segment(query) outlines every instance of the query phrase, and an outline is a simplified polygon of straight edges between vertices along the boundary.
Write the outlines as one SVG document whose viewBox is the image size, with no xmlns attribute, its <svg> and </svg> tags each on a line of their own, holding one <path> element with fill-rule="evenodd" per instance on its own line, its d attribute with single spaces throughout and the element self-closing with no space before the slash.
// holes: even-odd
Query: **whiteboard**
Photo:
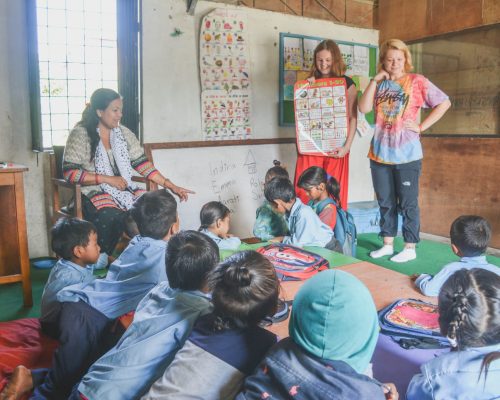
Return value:
<svg viewBox="0 0 500 400">
<path fill-rule="evenodd" d="M 295 143 L 275 144 L 225 146 L 155 149 L 151 151 L 152 158 L 157 169 L 166 177 L 170 179 L 177 185 L 193 190 L 197 193 L 190 196 L 188 201 L 180 203 L 178 207 L 181 229 L 198 229 L 200 224 L 199 215 L 202 206 L 209 201 L 220 201 L 232 211 L 230 232 L 241 238 L 252 237 L 256 209 L 264 202 L 263 188 L 264 178 L 267 170 L 273 166 L 273 160 L 279 160 L 287 169 L 293 181 L 297 155 Z"/>
</svg>

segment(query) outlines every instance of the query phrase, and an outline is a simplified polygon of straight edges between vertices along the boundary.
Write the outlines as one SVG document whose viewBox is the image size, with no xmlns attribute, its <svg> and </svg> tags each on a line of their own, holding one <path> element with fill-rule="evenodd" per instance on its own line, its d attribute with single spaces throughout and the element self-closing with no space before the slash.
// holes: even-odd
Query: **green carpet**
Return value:
<svg viewBox="0 0 500 400">
<path fill-rule="evenodd" d="M 450 246 L 446 244 L 423 239 L 417 246 L 417 259 L 406 263 L 400 264 L 389 261 L 390 256 L 386 256 L 379 259 L 372 259 L 369 255 L 370 251 L 374 250 L 382 246 L 382 239 L 375 233 L 369 234 L 360 234 L 358 237 L 357 258 L 361 260 L 370 262 L 395 271 L 403 273 L 408 275 L 420 273 L 428 273 L 434 275 L 445 265 L 451 262 L 460 260 L 452 251 Z M 399 237 L 395 239 L 395 251 L 397 252 L 403 249 L 403 239 Z M 500 266 L 500 258 L 498 257 L 487 255 L 488 262 L 495 265 Z"/>
</svg>

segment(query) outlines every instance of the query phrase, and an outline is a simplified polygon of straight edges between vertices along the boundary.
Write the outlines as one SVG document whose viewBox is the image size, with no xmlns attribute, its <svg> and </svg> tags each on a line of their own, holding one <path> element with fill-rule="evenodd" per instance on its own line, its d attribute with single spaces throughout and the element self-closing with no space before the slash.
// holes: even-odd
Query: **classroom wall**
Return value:
<svg viewBox="0 0 500 400">
<path fill-rule="evenodd" d="M 378 7 L 378 24 L 380 31 L 380 42 L 395 37 L 405 41 L 420 39 L 427 37 L 496 23 L 500 22 L 500 1 L 495 0 L 379 0 Z"/>
<path fill-rule="evenodd" d="M 324 21 L 243 7 L 227 6 L 223 4 L 199 0 L 193 16 L 187 14 L 185 0 L 143 0 L 143 87 L 144 121 L 143 142 L 187 141 L 203 139 L 201 129 L 198 39 L 201 18 L 216 7 L 236 8 L 247 14 L 247 24 L 250 41 L 250 58 L 252 97 L 252 119 L 254 138 L 295 137 L 294 128 L 278 127 L 279 32 L 287 32 L 376 45 L 378 41 L 378 34 L 376 30 L 356 28 Z M 367 155 L 370 138 L 357 136 L 351 151 L 349 201 L 373 200 L 373 192 Z M 177 28 L 183 33 L 175 37 L 170 34 Z"/>
<path fill-rule="evenodd" d="M 28 80 L 25 11 L 25 1 L 0 0 L 0 51 L 1 57 L 0 66 L 0 160 L 14 162 L 26 165 L 30 170 L 24 174 L 24 182 L 29 251 L 30 257 L 48 256 L 47 221 L 46 217 L 47 201 L 44 186 L 48 171 L 46 167 L 46 155 L 37 155 L 31 151 L 31 141 L 29 107 Z"/>
<path fill-rule="evenodd" d="M 424 158 L 421 185 L 420 201 L 421 207 L 421 228 L 423 232 L 449 237 L 450 226 L 454 219 L 461 215 L 467 214 L 480 215 L 487 219 L 492 226 L 493 234 L 490 246 L 500 250 L 500 163 L 497 158 L 500 153 L 500 138 L 463 138 L 427 137 L 423 136 Z"/>
</svg>

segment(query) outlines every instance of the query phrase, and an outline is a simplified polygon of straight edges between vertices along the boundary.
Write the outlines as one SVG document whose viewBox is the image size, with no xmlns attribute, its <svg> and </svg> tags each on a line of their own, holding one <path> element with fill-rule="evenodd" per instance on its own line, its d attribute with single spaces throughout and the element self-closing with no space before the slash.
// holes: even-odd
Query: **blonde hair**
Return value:
<svg viewBox="0 0 500 400">
<path fill-rule="evenodd" d="M 321 78 L 321 73 L 317 70 L 316 65 L 316 57 L 319 52 L 323 50 L 327 50 L 331 53 L 332 57 L 332 61 L 331 74 L 334 76 L 339 77 L 345 74 L 346 69 L 347 69 L 339 48 L 337 44 L 332 40 L 325 40 L 318 44 L 314 51 L 313 60 L 313 65 L 311 71 L 311 76 L 313 76 L 317 79 Z"/>
<path fill-rule="evenodd" d="M 404 67 L 406 73 L 410 72 L 413 68 L 411 54 L 406 44 L 402 41 L 398 39 L 389 39 L 380 45 L 379 56 L 378 71 L 381 71 L 383 68 L 383 63 L 388 51 L 392 49 L 399 50 L 403 52 L 405 56 L 405 69 Z"/>
</svg>

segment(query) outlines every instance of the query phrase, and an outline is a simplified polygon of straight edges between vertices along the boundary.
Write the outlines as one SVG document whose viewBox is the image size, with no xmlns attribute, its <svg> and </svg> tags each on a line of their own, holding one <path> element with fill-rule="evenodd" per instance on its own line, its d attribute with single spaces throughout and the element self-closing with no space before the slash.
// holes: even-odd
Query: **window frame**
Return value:
<svg viewBox="0 0 500 400">
<path fill-rule="evenodd" d="M 116 0 L 117 26 L 117 56 L 118 90 L 124 100 L 122 124 L 131 129 L 139 138 L 141 134 L 140 89 L 141 64 L 140 60 L 141 50 L 141 25 L 140 0 Z M 41 113 L 40 88 L 40 80 L 36 7 L 36 0 L 26 0 L 26 11 L 28 42 L 29 97 L 32 146 L 33 152 L 51 152 L 52 148 L 43 148 L 43 139 Z"/>
</svg>

